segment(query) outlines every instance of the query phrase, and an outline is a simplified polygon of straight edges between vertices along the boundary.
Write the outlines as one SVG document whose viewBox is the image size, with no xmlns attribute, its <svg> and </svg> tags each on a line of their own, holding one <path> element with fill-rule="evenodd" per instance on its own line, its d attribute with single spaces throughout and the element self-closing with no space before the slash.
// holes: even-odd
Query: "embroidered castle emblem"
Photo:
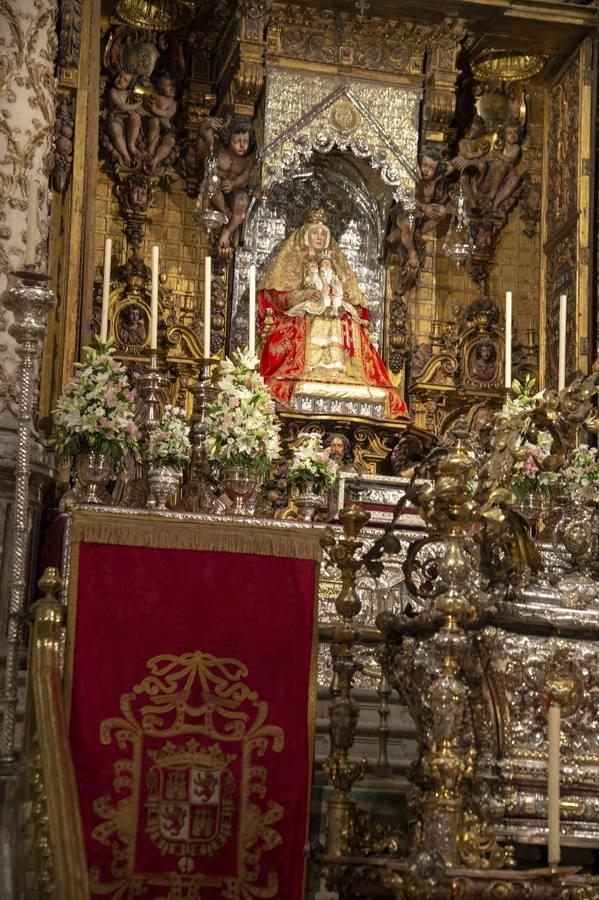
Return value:
<svg viewBox="0 0 599 900">
<path fill-rule="evenodd" d="M 232 832 L 232 819 L 234 807 L 235 779 L 228 766 L 235 761 L 236 755 L 225 756 L 218 744 L 202 748 L 194 738 L 179 746 L 169 741 L 158 751 L 148 751 L 155 763 L 150 769 L 146 778 L 148 819 L 146 831 L 162 853 L 187 856 L 212 855 L 224 844 Z"/>
</svg>

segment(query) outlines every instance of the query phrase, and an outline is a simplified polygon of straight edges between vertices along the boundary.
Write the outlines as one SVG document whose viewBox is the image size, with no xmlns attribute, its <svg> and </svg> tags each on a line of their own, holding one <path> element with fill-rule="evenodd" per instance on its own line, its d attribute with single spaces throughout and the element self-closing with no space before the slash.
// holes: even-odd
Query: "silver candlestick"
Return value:
<svg viewBox="0 0 599 900">
<path fill-rule="evenodd" d="M 141 401 L 141 410 L 137 420 L 141 435 L 140 439 L 141 463 L 136 465 L 135 476 L 128 485 L 121 505 L 138 508 L 145 508 L 148 497 L 148 486 L 147 475 L 149 466 L 147 456 L 151 431 L 160 424 L 164 402 L 164 393 L 168 383 L 168 379 L 158 368 L 156 351 L 151 351 L 150 363 L 136 379 L 135 386 Z"/>
<path fill-rule="evenodd" d="M 183 488 L 181 506 L 188 511 L 197 512 L 212 512 L 216 497 L 211 487 L 209 462 L 205 447 L 207 431 L 206 414 L 208 406 L 217 398 L 218 389 L 211 380 L 211 368 L 219 361 L 216 359 L 200 359 L 201 366 L 198 383 L 189 388 L 194 400 L 191 421 L 191 434 L 192 452 L 189 479 Z"/>
<path fill-rule="evenodd" d="M 9 592 L 6 669 L 2 702 L 3 708 L 2 730 L 0 741 L 0 762 L 10 764 L 16 759 L 15 744 L 15 730 L 17 703 L 18 659 L 21 640 L 26 588 L 26 569 L 28 542 L 29 485 L 31 466 L 31 436 L 35 375 L 46 331 L 46 315 L 56 304 L 56 296 L 48 286 L 49 278 L 45 275 L 26 270 L 11 274 L 9 285 L 2 297 L 3 305 L 13 313 L 14 321 L 7 331 L 17 342 L 17 353 L 21 360 L 19 375 L 19 402 L 14 513 L 14 545 Z"/>
</svg>

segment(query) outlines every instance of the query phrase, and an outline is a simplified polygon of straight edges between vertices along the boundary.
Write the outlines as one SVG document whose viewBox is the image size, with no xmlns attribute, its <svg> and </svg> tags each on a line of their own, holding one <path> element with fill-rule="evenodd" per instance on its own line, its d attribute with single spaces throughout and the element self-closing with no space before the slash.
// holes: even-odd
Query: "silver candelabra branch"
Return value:
<svg viewBox="0 0 599 900">
<path fill-rule="evenodd" d="M 18 659 L 22 630 L 22 621 L 26 591 L 26 571 L 28 540 L 29 487 L 31 464 L 31 436 L 36 368 L 40 358 L 46 331 L 46 314 L 57 304 L 55 295 L 48 285 L 49 277 L 30 271 L 20 271 L 11 275 L 11 282 L 2 297 L 3 305 L 13 313 L 14 322 L 9 328 L 9 334 L 17 341 L 17 352 L 21 361 L 19 372 L 19 390 L 18 437 L 15 482 L 14 525 L 14 549 L 12 558 L 9 599 L 6 669 L 3 697 L 3 714 L 0 753 L 1 762 L 8 765 L 15 760 L 15 731 L 17 700 Z"/>
</svg>

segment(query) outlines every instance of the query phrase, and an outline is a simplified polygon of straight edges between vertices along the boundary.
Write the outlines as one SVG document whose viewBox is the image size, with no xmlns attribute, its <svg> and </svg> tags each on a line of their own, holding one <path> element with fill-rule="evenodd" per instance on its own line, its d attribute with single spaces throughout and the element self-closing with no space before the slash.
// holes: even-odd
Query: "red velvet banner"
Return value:
<svg viewBox="0 0 599 900">
<path fill-rule="evenodd" d="M 83 542 L 74 550 L 71 580 L 70 634 L 76 636 L 70 654 L 72 674 L 71 735 L 93 892 L 116 899 L 141 895 L 151 900 L 275 897 L 293 900 L 303 897 L 304 862 L 303 851 L 307 833 L 314 715 L 314 605 L 318 563 L 309 559 L 294 559 L 291 535 L 289 557 L 227 552 L 209 552 Z"/>
</svg>

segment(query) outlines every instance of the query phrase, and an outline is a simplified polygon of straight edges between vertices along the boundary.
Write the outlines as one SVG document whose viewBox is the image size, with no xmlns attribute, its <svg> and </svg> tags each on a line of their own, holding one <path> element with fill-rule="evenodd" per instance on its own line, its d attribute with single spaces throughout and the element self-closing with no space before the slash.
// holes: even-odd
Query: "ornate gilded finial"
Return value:
<svg viewBox="0 0 599 900">
<path fill-rule="evenodd" d="M 37 583 L 39 588 L 44 594 L 44 600 L 55 602 L 56 598 L 55 596 L 62 585 L 62 581 L 59 575 L 58 569 L 54 567 L 46 567 L 46 568 Z"/>
<path fill-rule="evenodd" d="M 328 225 L 328 217 L 326 211 L 322 208 L 310 211 L 307 217 L 307 222 L 313 224 L 319 224 Z"/>
</svg>

